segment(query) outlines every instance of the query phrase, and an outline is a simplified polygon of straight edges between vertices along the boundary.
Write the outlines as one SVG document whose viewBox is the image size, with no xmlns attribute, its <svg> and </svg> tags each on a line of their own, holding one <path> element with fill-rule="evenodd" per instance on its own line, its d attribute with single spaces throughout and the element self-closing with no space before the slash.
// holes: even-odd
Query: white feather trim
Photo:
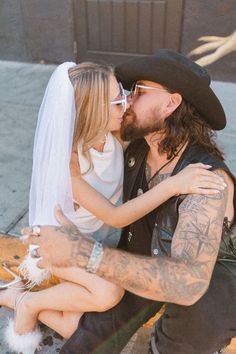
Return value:
<svg viewBox="0 0 236 354">
<path fill-rule="evenodd" d="M 17 334 L 14 328 L 14 323 L 13 319 L 9 319 L 8 325 L 5 329 L 5 341 L 9 347 L 10 350 L 18 353 L 29 354 L 34 354 L 36 349 L 40 349 L 40 345 L 39 345 L 42 339 L 42 335 L 37 327 L 35 331 L 20 335 L 21 334 Z"/>
<path fill-rule="evenodd" d="M 20 264 L 19 269 L 19 270 L 24 278 L 28 280 L 30 285 L 34 286 L 35 285 L 40 285 L 43 281 L 49 279 L 51 276 L 51 272 L 46 269 L 42 269 L 37 266 L 37 262 L 39 261 L 39 258 L 35 258 L 31 257 L 30 253 L 31 249 L 35 247 L 36 246 L 30 245 L 29 251 L 24 261 Z"/>
</svg>

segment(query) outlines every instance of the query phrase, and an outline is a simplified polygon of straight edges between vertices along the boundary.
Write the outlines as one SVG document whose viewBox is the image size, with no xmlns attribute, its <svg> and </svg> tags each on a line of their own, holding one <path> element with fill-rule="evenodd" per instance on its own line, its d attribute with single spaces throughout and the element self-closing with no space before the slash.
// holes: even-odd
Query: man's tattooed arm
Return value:
<svg viewBox="0 0 236 354">
<path fill-rule="evenodd" d="M 208 287 L 218 252 L 221 237 L 223 220 L 225 213 L 227 197 L 227 189 L 214 195 L 209 196 L 190 195 L 185 198 L 179 209 L 179 219 L 172 242 L 172 257 L 147 257 L 134 255 L 120 250 L 105 248 L 102 260 L 96 275 L 111 281 L 140 296 L 160 301 L 189 305 L 198 300 L 204 293 Z M 76 266 L 86 268 L 93 246 L 93 242 L 83 237 L 77 229 L 67 219 L 67 224 L 61 222 L 64 226 L 58 228 L 55 234 L 55 228 L 42 228 L 43 232 L 40 237 L 35 242 L 43 247 L 39 249 L 39 253 L 43 258 L 41 265 L 43 266 L 43 261 L 60 266 Z M 61 247 L 57 247 L 58 237 L 61 237 Z M 48 250 L 54 246 L 54 252 L 48 252 Z M 220 171 L 220 175 L 225 177 L 225 173 Z"/>
<path fill-rule="evenodd" d="M 208 287 L 218 252 L 221 236 L 223 220 L 225 213 L 227 195 L 227 191 L 225 190 L 215 195 L 207 196 L 191 195 L 187 196 L 180 206 L 179 213 L 179 219 L 172 243 L 172 254 L 171 258 L 165 257 L 155 257 L 155 258 L 132 255 L 126 252 L 106 248 L 104 254 L 101 264 L 98 270 L 97 275 L 116 283 L 128 290 L 141 296 L 157 300 L 182 304 L 189 305 L 195 302 L 204 294 Z M 221 175 L 224 173 L 217 172 Z"/>
</svg>

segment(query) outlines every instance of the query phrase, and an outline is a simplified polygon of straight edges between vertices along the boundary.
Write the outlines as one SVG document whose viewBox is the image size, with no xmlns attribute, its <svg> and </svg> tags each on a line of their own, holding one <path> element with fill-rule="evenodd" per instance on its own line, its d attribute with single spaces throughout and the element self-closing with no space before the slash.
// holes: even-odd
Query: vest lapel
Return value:
<svg viewBox="0 0 236 354">
<path fill-rule="evenodd" d="M 135 142 L 130 144 L 125 153 L 124 179 L 124 201 L 126 201 L 130 199 L 135 182 L 141 166 L 144 161 L 145 160 L 148 149 L 148 145 L 144 139 L 140 139 Z"/>
</svg>

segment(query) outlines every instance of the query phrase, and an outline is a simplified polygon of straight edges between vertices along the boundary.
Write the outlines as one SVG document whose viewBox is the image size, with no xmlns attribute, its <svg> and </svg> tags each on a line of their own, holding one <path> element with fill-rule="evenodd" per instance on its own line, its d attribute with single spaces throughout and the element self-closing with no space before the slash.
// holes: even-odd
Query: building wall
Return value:
<svg viewBox="0 0 236 354">
<path fill-rule="evenodd" d="M 0 60 L 8 60 L 32 62 L 38 62 L 42 61 L 55 63 L 59 63 L 64 61 L 86 59 L 88 51 L 85 40 L 87 27 L 83 12 L 84 0 L 0 0 Z M 131 5 L 135 7 L 135 3 L 140 3 L 143 9 L 159 4 L 164 13 L 170 14 L 162 22 L 164 37 L 159 40 L 157 28 L 161 26 L 160 21 L 151 29 L 155 32 L 156 48 L 167 46 L 177 49 L 176 44 L 182 53 L 186 54 L 199 45 L 196 38 L 205 35 L 227 36 L 236 29 L 236 0 L 166 0 L 160 1 L 148 0 L 146 5 L 144 0 L 140 1 L 132 0 L 116 0 L 113 5 L 122 6 L 127 2 L 126 11 Z M 207 67 L 213 79 L 227 81 L 236 82 L 236 51 Z M 116 63 L 112 52 L 105 52 L 101 50 L 104 59 Z M 109 4 L 109 0 L 98 1 L 99 5 Z M 179 13 L 182 6 L 182 31 L 180 25 L 181 17 Z M 118 45 L 118 33 L 117 38 L 113 38 L 114 46 Z M 88 4 L 95 4 L 97 1 L 87 0 Z M 170 7 L 177 10 L 167 11 Z M 170 44 L 175 40 L 176 45 Z M 167 35 L 167 28 L 171 29 Z M 143 14 L 139 11 L 139 17 Z M 129 23 L 130 29 L 133 23 Z"/>
<path fill-rule="evenodd" d="M 27 53 L 27 49 L 25 45 L 24 30 L 21 13 L 21 8 L 20 1 L 10 0 L 1 0 L 0 3 L 0 60 L 12 60 L 27 61 L 31 61 L 31 59 Z"/>
<path fill-rule="evenodd" d="M 62 62 L 67 60 L 71 60 L 75 58 L 73 42 L 74 38 L 73 7 L 73 0 L 68 0 L 0 0 L 0 60 L 7 60 L 31 62 L 39 62 L 42 60 L 49 62 Z"/>
</svg>

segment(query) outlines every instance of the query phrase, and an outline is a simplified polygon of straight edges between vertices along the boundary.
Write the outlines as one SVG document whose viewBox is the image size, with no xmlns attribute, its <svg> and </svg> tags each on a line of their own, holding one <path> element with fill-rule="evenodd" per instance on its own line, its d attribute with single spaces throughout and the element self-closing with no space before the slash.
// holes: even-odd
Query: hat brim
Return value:
<svg viewBox="0 0 236 354">
<path fill-rule="evenodd" d="M 148 80 L 162 85 L 172 90 L 181 94 L 184 99 L 194 105 L 203 118 L 213 130 L 220 130 L 224 128 L 226 124 L 226 119 L 224 110 L 219 100 L 209 85 L 209 83 L 203 80 L 193 72 L 179 63 L 172 60 L 156 58 L 155 56 L 146 56 L 144 57 L 138 57 L 127 61 L 117 66 L 115 70 L 118 80 L 121 81 L 125 89 L 130 90 L 133 83 L 142 80 Z"/>
</svg>

